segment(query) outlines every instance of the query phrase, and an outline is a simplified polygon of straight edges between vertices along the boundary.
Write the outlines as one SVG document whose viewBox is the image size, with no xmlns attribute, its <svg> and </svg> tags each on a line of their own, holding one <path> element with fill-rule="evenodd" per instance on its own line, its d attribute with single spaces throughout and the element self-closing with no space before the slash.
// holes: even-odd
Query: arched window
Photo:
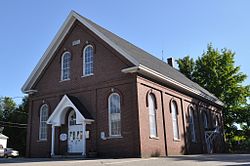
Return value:
<svg viewBox="0 0 250 166">
<path fill-rule="evenodd" d="M 68 52 L 66 52 L 62 55 L 61 60 L 61 80 L 69 80 L 70 78 L 70 68 L 71 58 L 71 54 Z"/>
<path fill-rule="evenodd" d="M 150 137 L 157 137 L 157 132 L 156 117 L 156 99 L 155 97 L 151 92 L 148 96 L 148 103 L 149 117 L 150 133 Z"/>
<path fill-rule="evenodd" d="M 74 110 L 71 110 L 70 114 L 69 112 L 68 121 L 68 126 L 76 125 L 76 114 Z"/>
<path fill-rule="evenodd" d="M 177 103 L 174 101 L 172 101 L 171 104 L 171 112 L 172 116 L 173 130 L 174 139 L 180 139 L 179 133 L 178 118 L 178 112 Z"/>
<path fill-rule="evenodd" d="M 43 104 L 40 109 L 40 119 L 39 134 L 39 140 L 47 140 L 47 127 L 48 111 L 48 106 L 47 104 Z"/>
<path fill-rule="evenodd" d="M 88 45 L 84 48 L 83 55 L 83 76 L 85 76 L 93 74 L 93 47 L 92 45 Z"/>
<path fill-rule="evenodd" d="M 203 125 L 206 130 L 208 127 L 208 120 L 207 115 L 204 111 L 203 114 Z"/>
<path fill-rule="evenodd" d="M 195 120 L 194 115 L 194 111 L 193 107 L 190 107 L 189 110 L 189 125 L 191 137 L 192 142 L 196 142 L 196 138 L 195 127 L 195 123 L 194 118 Z"/>
<path fill-rule="evenodd" d="M 108 104 L 109 118 L 109 135 L 112 136 L 121 136 L 121 115 L 120 102 L 120 98 L 119 94 L 115 93 L 113 93 L 109 96 L 108 100 Z"/>
<path fill-rule="evenodd" d="M 221 124 L 219 124 L 219 118 L 217 114 L 216 116 L 215 123 L 215 127 L 217 127 Z"/>
</svg>

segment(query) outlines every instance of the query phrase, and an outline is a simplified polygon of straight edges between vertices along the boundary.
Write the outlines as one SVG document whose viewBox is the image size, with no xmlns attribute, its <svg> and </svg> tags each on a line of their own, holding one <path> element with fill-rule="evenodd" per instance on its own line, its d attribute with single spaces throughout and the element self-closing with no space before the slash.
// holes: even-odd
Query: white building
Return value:
<svg viewBox="0 0 250 166">
<path fill-rule="evenodd" d="M 0 145 L 4 146 L 2 147 L 5 148 L 7 147 L 7 143 L 8 137 L 0 133 Z"/>
</svg>

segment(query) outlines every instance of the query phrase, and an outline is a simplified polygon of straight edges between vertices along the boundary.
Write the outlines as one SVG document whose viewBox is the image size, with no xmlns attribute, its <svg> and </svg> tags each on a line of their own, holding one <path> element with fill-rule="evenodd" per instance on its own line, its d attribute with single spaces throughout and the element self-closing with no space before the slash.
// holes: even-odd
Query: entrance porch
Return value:
<svg viewBox="0 0 250 166">
<path fill-rule="evenodd" d="M 67 154 L 81 154 L 82 156 L 86 156 L 86 125 L 90 124 L 94 121 L 90 114 L 84 106 L 78 99 L 78 98 L 72 96 L 64 95 L 63 97 L 49 118 L 48 117 L 47 124 L 51 124 L 51 156 L 54 156 L 58 154 L 55 154 L 56 135 L 57 133 L 59 138 L 59 142 L 57 143 L 65 144 L 66 148 Z M 56 131 L 56 129 L 60 129 Z"/>
</svg>

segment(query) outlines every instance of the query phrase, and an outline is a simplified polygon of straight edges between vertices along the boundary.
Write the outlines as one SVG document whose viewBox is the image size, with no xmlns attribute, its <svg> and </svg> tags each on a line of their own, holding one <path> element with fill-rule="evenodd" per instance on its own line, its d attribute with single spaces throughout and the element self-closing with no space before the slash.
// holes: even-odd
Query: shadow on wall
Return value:
<svg viewBox="0 0 250 166">
<path fill-rule="evenodd" d="M 237 166 L 238 165 L 250 165 L 250 154 L 216 154 L 212 155 L 192 155 L 174 156 L 170 156 L 166 158 L 170 158 L 176 161 L 189 160 L 194 160 L 200 162 L 216 161 L 221 162 L 235 162 Z M 240 164 L 241 163 L 243 164 Z M 249 164 L 246 164 L 247 163 Z"/>
<path fill-rule="evenodd" d="M 200 102 L 196 100 L 192 100 L 192 101 L 184 103 L 182 106 L 184 115 L 183 126 L 178 126 L 184 128 L 184 132 L 180 137 L 185 139 L 185 145 L 182 146 L 180 150 L 182 154 L 203 154 L 201 153 L 207 154 L 208 152 L 213 153 L 221 153 L 225 152 L 225 145 L 223 133 L 223 122 L 222 115 L 218 109 L 219 108 L 211 107 L 209 104 Z"/>
</svg>

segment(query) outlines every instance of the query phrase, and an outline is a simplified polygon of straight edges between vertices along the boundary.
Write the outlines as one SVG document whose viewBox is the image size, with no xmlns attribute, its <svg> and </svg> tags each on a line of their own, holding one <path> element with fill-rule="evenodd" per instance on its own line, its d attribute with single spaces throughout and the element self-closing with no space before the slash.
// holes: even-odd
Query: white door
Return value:
<svg viewBox="0 0 250 166">
<path fill-rule="evenodd" d="M 76 115 L 74 110 L 73 110 L 69 113 L 68 122 L 68 153 L 82 153 L 83 151 L 83 128 L 82 124 L 76 124 Z"/>
</svg>

